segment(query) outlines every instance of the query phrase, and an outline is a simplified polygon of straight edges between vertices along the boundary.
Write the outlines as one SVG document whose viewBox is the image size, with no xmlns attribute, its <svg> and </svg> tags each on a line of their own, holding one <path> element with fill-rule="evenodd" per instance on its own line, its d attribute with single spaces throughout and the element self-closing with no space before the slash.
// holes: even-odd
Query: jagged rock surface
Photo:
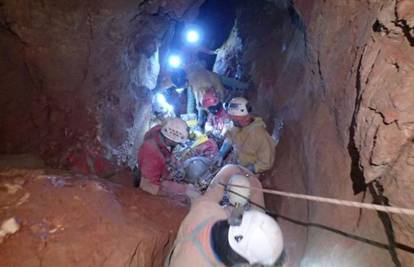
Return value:
<svg viewBox="0 0 414 267">
<path fill-rule="evenodd" d="M 175 1 L 137 1 L 133 0 L 111 1 L 25 1 L 4 0 L 0 4 L 0 149 L 0 154 L 32 153 L 41 155 L 47 165 L 68 168 L 78 173 L 95 174 L 131 186 L 130 174 L 117 178 L 120 165 L 135 165 L 137 148 L 149 126 L 150 110 L 149 91 L 155 87 L 159 70 L 159 54 L 162 46 L 168 43 L 176 20 L 192 17 L 202 1 L 183 0 Z M 43 171 L 18 170 L 0 173 L 0 223 L 11 217 L 16 218 L 21 227 L 17 233 L 5 237 L 0 245 L 0 266 L 161 266 L 186 210 L 170 200 L 163 200 L 106 181 L 93 179 L 88 176 L 77 176 Z M 28 165 L 39 162 L 23 156 L 0 157 L 0 168 Z"/>
<path fill-rule="evenodd" d="M 175 20 L 193 16 L 202 1 L 196 0 L 164 1 L 136 1 L 132 0 L 112 1 L 53 1 L 7 1 L 0 2 L 0 83 L 2 87 L 0 98 L 0 153 L 40 153 L 49 165 L 69 167 L 85 173 L 105 174 L 119 164 L 134 165 L 137 146 L 141 141 L 148 124 L 150 110 L 148 92 L 155 87 L 159 70 L 159 47 L 167 42 Z"/>
<path fill-rule="evenodd" d="M 414 203 L 413 195 L 414 111 L 414 91 L 412 87 L 414 77 L 413 16 L 413 4 L 409 1 L 318 1 L 298 0 L 292 1 L 245 1 L 241 6 L 234 32 L 220 54 L 216 70 L 224 73 L 236 75 L 236 69 L 244 69 L 244 79 L 251 81 L 252 89 L 249 93 L 258 114 L 266 120 L 269 129 L 279 141 L 274 169 L 268 174 L 264 186 L 294 192 L 366 202 L 371 202 L 379 190 L 373 187 L 375 194 L 368 188 L 364 194 L 364 184 L 377 179 L 384 188 L 384 195 L 392 206 L 412 207 Z M 375 212 L 344 208 L 295 200 L 267 197 L 268 206 L 284 215 L 307 222 L 316 223 L 377 242 L 373 244 L 315 226 L 302 227 L 281 219 L 285 235 L 290 266 L 409 266 L 414 265 L 414 255 L 398 248 L 394 255 L 386 248 L 390 244 L 383 224 Z M 412 217 L 393 215 L 387 221 L 393 223 L 395 242 L 413 247 L 414 242 L 413 221 Z"/>
</svg>

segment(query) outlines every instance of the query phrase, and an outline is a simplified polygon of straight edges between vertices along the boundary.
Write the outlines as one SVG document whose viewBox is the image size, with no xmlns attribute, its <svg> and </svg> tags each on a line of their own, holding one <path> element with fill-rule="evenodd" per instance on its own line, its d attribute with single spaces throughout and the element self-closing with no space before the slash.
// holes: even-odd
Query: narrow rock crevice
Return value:
<svg viewBox="0 0 414 267">
<path fill-rule="evenodd" d="M 388 240 L 389 246 L 389 252 L 395 267 L 400 267 L 402 266 L 396 250 L 396 243 L 393 225 L 392 224 L 391 217 L 386 213 L 382 212 L 378 212 L 378 216 L 380 219 L 383 225 L 386 236 Z M 382 186 L 379 182 L 375 182 L 368 185 L 369 191 L 373 199 L 373 203 L 375 204 L 389 206 L 389 202 L 388 198 L 383 195 L 384 188 Z"/>
<path fill-rule="evenodd" d="M 253 107 L 253 115 L 261 117 L 277 143 L 273 168 L 261 176 L 264 188 L 352 201 L 409 208 L 414 205 L 414 175 L 413 129 L 414 36 L 410 1 L 357 1 L 293 0 L 188 0 L 58 1 L 52 0 L 28 1 L 2 0 L 0 6 L 0 106 L 0 170 L 0 189 L 13 182 L 22 192 L 0 194 L 0 204 L 8 207 L 0 211 L 0 220 L 11 215 L 24 222 L 20 231 L 1 242 L 0 266 L 25 266 L 26 260 L 42 266 L 72 266 L 75 258 L 78 265 L 145 266 L 161 266 L 172 244 L 181 221 L 188 211 L 173 200 L 151 196 L 131 187 L 131 168 L 136 165 L 137 152 L 151 123 L 152 97 L 164 75 L 170 77 L 170 70 L 166 65 L 168 53 L 182 48 L 182 28 L 200 23 L 206 48 L 219 51 L 217 55 L 198 55 L 219 74 L 247 83 L 249 88 L 232 93 L 246 96 Z M 410 217 L 273 196 L 265 194 L 266 207 L 278 220 L 284 236 L 287 266 L 381 267 L 414 265 L 414 224 Z M 13 208 L 9 200 L 20 197 L 30 192 L 28 201 Z M 19 157 L 22 152 L 38 159 L 42 164 L 31 164 L 36 160 Z M 26 164 L 15 171 L 8 169 L 17 162 Z"/>
<path fill-rule="evenodd" d="M 394 24 L 398 27 L 400 27 L 404 34 L 411 47 L 414 47 L 414 36 L 413 31 L 414 33 L 414 28 L 409 26 L 406 20 L 399 20 Z"/>
<path fill-rule="evenodd" d="M 364 174 L 362 168 L 360 164 L 360 157 L 359 150 L 355 142 L 355 138 L 356 138 L 355 134 L 357 125 L 356 123 L 356 119 L 361 99 L 362 84 L 361 83 L 361 72 L 363 56 L 365 48 L 362 51 L 356 70 L 356 96 L 354 112 L 352 118 L 351 124 L 349 128 L 349 137 L 348 150 L 351 160 L 351 173 L 350 175 L 353 183 L 352 188 L 353 186 L 354 195 L 365 191 L 366 187 Z"/>
<path fill-rule="evenodd" d="M 384 25 L 377 20 L 376 20 L 374 24 L 372 26 L 373 31 L 376 32 L 382 32 L 386 34 L 389 34 L 390 32 L 390 30 Z"/>
</svg>

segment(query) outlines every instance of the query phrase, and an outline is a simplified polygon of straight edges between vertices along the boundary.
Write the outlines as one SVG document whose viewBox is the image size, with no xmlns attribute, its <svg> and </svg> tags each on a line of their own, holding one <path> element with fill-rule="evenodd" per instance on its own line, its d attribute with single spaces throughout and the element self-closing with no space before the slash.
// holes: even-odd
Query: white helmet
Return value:
<svg viewBox="0 0 414 267">
<path fill-rule="evenodd" d="M 251 113 L 251 108 L 248 102 L 248 100 L 242 97 L 236 97 L 232 99 L 231 100 L 228 104 L 227 108 L 227 112 L 229 115 L 238 116 L 244 116 L 249 115 L 250 111 Z"/>
<path fill-rule="evenodd" d="M 231 248 L 249 262 L 249 264 L 256 264 L 271 265 L 275 263 L 283 252 L 283 239 L 280 227 L 274 219 L 265 213 L 255 210 L 249 210 L 244 213 L 242 219 L 240 226 L 229 226 L 228 239 Z"/>
<path fill-rule="evenodd" d="M 185 121 L 179 118 L 172 118 L 167 120 L 164 126 L 162 127 L 161 132 L 165 137 L 177 143 L 184 143 L 188 138 L 188 134 L 187 125 Z"/>
<path fill-rule="evenodd" d="M 231 204 L 235 206 L 239 206 L 243 207 L 247 204 L 250 197 L 250 189 L 248 188 L 242 188 L 237 186 L 250 187 L 250 182 L 249 178 L 244 175 L 238 174 L 236 174 L 231 177 L 229 181 L 229 187 L 228 185 L 229 195 L 229 200 Z"/>
</svg>

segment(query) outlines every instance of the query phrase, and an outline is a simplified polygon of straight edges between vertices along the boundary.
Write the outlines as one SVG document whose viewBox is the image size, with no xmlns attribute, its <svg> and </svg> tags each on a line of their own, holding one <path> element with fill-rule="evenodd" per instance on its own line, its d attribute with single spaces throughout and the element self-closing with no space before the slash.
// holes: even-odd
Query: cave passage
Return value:
<svg viewBox="0 0 414 267">
<path fill-rule="evenodd" d="M 272 0 L 141 0 L 105 1 L 3 0 L 0 6 L 0 266 L 178 266 L 397 267 L 414 266 L 414 194 L 414 2 L 408 0 L 376 1 Z M 375 206 L 382 210 L 367 210 L 363 205 Z"/>
</svg>

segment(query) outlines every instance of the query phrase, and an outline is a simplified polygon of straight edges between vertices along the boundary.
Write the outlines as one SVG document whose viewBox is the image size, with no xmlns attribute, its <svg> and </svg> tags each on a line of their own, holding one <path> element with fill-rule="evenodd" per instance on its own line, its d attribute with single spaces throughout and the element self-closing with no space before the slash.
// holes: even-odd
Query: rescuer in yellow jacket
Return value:
<svg viewBox="0 0 414 267">
<path fill-rule="evenodd" d="M 227 107 L 227 112 L 233 122 L 234 126 L 227 134 L 224 142 L 216 159 L 217 164 L 221 165 L 223 160 L 231 149 L 233 149 L 233 154 L 237 163 L 247 168 L 254 173 L 261 173 L 272 168 L 274 160 L 275 149 L 276 143 L 268 133 L 264 122 L 260 117 L 254 117 L 250 115 L 251 109 L 247 100 L 241 97 L 236 97 L 231 100 Z"/>
<path fill-rule="evenodd" d="M 229 212 L 218 204 L 224 195 L 224 188 L 217 183 L 227 184 L 229 180 L 233 184 L 246 185 L 246 177 L 251 187 L 262 188 L 258 178 L 246 169 L 236 165 L 227 165 L 220 170 L 204 195 L 193 202 L 190 210 L 181 225 L 173 247 L 165 262 L 165 266 L 174 267 L 180 267 L 235 266 L 247 266 L 255 264 L 272 265 L 280 261 L 283 248 L 283 240 L 280 228 L 274 219 L 262 212 L 255 209 L 249 209 L 245 211 L 239 225 L 230 225 L 228 221 Z M 243 195 L 255 203 L 264 206 L 263 193 L 258 191 L 237 191 L 237 195 Z M 239 201 L 230 195 L 230 202 Z"/>
<path fill-rule="evenodd" d="M 197 109 L 200 124 L 204 124 L 206 110 L 202 105 L 205 96 L 208 91 L 214 91 L 221 101 L 223 98 L 225 89 L 218 74 L 210 71 L 201 65 L 196 63 L 194 63 L 173 71 L 168 75 L 162 74 L 160 80 L 159 86 L 160 90 L 164 90 L 173 86 L 177 88 L 186 88 L 187 96 L 187 113 L 194 113 L 195 109 Z"/>
</svg>

